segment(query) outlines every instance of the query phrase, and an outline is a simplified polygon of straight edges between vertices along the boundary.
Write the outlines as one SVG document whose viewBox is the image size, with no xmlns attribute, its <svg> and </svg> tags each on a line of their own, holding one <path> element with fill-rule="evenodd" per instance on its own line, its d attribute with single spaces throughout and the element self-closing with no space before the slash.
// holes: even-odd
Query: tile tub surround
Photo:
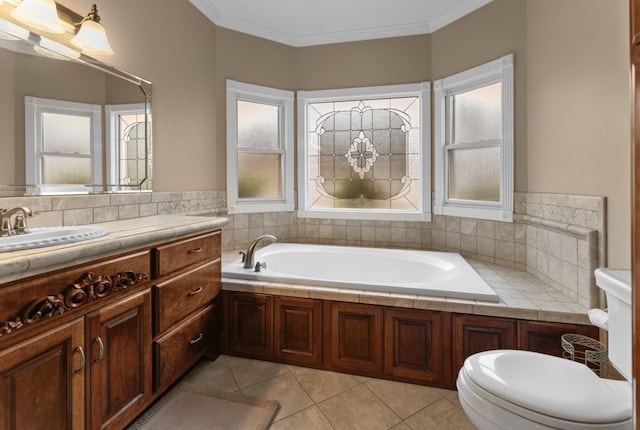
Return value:
<svg viewBox="0 0 640 430">
<path fill-rule="evenodd" d="M 564 295 L 551 285 L 547 284 L 528 272 L 475 260 L 468 260 L 471 265 L 480 275 L 500 296 L 500 303 L 477 300 L 467 300 L 412 294 L 406 294 L 294 284 L 288 284 L 277 282 L 267 282 L 225 278 L 223 273 L 222 284 L 223 290 L 328 300 L 427 310 L 442 311 L 509 318 L 590 325 L 587 315 L 588 308 L 581 305 L 572 298 Z M 223 264 L 239 258 L 236 251 L 223 252 Z"/>
<path fill-rule="evenodd" d="M 0 285 L 27 277 L 69 267 L 102 258 L 116 255 L 170 241 L 216 230 L 221 228 L 227 223 L 227 219 L 222 217 L 204 217 L 177 215 L 157 215 L 157 216 L 110 222 L 99 224 L 110 230 L 108 235 L 98 238 L 80 242 L 28 250 L 0 253 Z"/>
</svg>

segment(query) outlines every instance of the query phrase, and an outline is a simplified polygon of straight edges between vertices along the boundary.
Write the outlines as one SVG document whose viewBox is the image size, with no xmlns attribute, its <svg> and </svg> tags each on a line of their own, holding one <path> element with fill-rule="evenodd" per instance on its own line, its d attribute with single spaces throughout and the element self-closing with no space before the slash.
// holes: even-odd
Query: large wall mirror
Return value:
<svg viewBox="0 0 640 430">
<path fill-rule="evenodd" d="M 151 111 L 151 83 L 141 78 L 117 69 L 71 49 L 66 45 L 25 29 L 17 30 L 10 17 L 12 6 L 4 2 L 0 7 L 0 197 L 29 195 L 114 192 L 123 191 L 148 191 L 152 190 Z M 23 33 L 15 37 L 16 31 Z"/>
</svg>

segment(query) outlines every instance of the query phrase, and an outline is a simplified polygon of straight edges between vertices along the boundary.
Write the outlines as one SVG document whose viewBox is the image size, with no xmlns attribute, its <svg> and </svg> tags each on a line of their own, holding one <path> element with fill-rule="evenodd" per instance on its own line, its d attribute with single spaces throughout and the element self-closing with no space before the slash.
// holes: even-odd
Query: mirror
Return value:
<svg viewBox="0 0 640 430">
<path fill-rule="evenodd" d="M 114 68 L 70 48 L 63 44 L 26 30 L 22 39 L 14 37 L 0 26 L 0 196 L 9 196 L 151 190 L 151 82 Z M 5 3 L 0 8 L 0 23 L 12 22 L 9 12 L 12 8 Z M 80 108 L 89 110 L 92 114 L 77 113 Z"/>
</svg>

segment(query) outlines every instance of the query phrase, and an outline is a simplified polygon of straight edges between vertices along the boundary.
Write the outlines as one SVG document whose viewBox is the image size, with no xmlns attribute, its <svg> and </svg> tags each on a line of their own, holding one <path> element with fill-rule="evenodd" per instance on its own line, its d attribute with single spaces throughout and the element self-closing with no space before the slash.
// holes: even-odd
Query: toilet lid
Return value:
<svg viewBox="0 0 640 430">
<path fill-rule="evenodd" d="M 528 351 L 506 350 L 495 350 L 472 355 L 464 362 L 464 371 L 471 380 L 486 391 L 509 402 L 538 413 L 570 421 L 586 423 L 612 423 L 630 419 L 632 414 L 632 405 L 631 384 L 622 381 L 610 381 L 599 378 L 585 365 L 561 358 Z"/>
</svg>

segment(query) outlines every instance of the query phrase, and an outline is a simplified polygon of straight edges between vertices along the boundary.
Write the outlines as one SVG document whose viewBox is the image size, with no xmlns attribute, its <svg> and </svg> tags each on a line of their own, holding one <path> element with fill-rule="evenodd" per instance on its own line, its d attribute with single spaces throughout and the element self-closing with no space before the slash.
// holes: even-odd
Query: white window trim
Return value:
<svg viewBox="0 0 640 430">
<path fill-rule="evenodd" d="M 434 214 L 449 215 L 509 222 L 513 222 L 513 178 L 514 114 L 513 65 L 514 57 L 512 53 L 493 61 L 434 82 L 434 134 L 435 142 L 434 157 L 435 197 Z M 495 203 L 471 201 L 453 200 L 448 200 L 448 167 L 446 150 L 447 140 L 447 104 L 446 100 L 448 96 L 498 82 L 502 82 L 502 135 L 500 171 L 501 175 L 501 186 L 500 201 Z"/>
<path fill-rule="evenodd" d="M 61 185 L 42 185 L 42 172 L 40 167 L 40 158 L 42 154 L 43 142 L 43 128 L 42 113 L 49 113 L 87 116 L 91 117 L 91 176 L 92 184 L 86 184 L 102 187 L 103 178 L 102 171 L 102 107 L 97 105 L 25 96 L 25 168 L 27 187 L 27 194 L 35 195 L 63 193 L 74 193 L 83 194 L 93 191 L 92 187 L 77 184 Z"/>
<path fill-rule="evenodd" d="M 226 108 L 227 120 L 227 206 L 229 214 L 264 212 L 289 211 L 295 210 L 294 193 L 294 149 L 293 145 L 294 125 L 293 106 L 294 92 L 227 80 L 227 104 Z M 238 180 L 237 157 L 238 150 L 237 133 L 237 100 L 271 104 L 280 106 L 280 120 L 282 159 L 281 165 L 283 198 L 279 199 L 238 199 Z"/>
<path fill-rule="evenodd" d="M 431 143 L 430 81 L 421 83 L 383 86 L 297 92 L 298 150 L 298 218 L 354 219 L 379 220 L 416 221 L 431 221 Z M 309 197 L 307 191 L 308 160 L 307 155 L 307 137 L 309 132 L 307 111 L 309 103 L 333 101 L 350 100 L 357 98 L 369 99 L 374 98 L 393 98 L 406 96 L 419 96 L 421 131 L 421 164 L 420 168 L 421 192 L 421 199 L 419 211 L 381 210 L 370 209 L 366 210 L 354 209 L 309 209 Z"/>
<path fill-rule="evenodd" d="M 136 114 L 147 111 L 147 105 L 144 103 L 135 103 L 131 104 L 105 105 L 105 123 L 106 127 L 105 131 L 106 151 L 106 178 L 107 190 L 113 192 L 125 191 L 129 192 L 131 191 L 121 189 L 119 182 L 119 159 L 120 161 L 119 146 L 118 120 L 119 115 Z"/>
</svg>

